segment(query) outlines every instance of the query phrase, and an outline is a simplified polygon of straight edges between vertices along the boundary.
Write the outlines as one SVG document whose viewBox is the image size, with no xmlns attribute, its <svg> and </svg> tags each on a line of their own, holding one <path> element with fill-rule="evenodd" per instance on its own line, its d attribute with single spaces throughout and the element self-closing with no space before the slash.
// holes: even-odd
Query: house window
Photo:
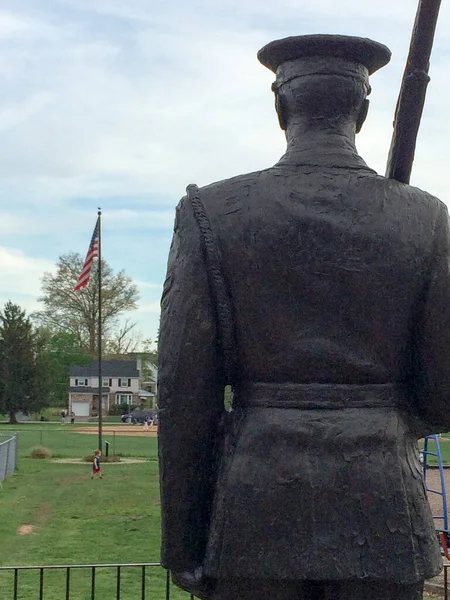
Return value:
<svg viewBox="0 0 450 600">
<path fill-rule="evenodd" d="M 75 379 L 75 386 L 88 386 L 88 379 L 84 379 L 85 378 L 81 379 Z"/>
<path fill-rule="evenodd" d="M 133 396 L 132 394 L 116 394 L 115 401 L 116 404 L 119 405 L 123 403 L 130 405 L 132 404 Z"/>
<path fill-rule="evenodd" d="M 119 381 L 119 387 L 131 387 L 131 379 L 129 378 L 120 378 Z"/>
<path fill-rule="evenodd" d="M 102 381 L 102 386 L 105 387 L 110 387 L 111 385 L 110 381 L 112 381 L 108 378 L 103 378 Z"/>
</svg>

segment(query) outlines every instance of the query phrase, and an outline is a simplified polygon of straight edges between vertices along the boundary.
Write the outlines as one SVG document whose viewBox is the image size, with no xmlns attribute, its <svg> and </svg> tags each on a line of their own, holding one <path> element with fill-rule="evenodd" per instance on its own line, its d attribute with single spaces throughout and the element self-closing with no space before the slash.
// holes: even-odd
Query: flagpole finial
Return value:
<svg viewBox="0 0 450 600">
<path fill-rule="evenodd" d="M 98 216 L 101 216 L 101 207 L 98 207 Z"/>
</svg>

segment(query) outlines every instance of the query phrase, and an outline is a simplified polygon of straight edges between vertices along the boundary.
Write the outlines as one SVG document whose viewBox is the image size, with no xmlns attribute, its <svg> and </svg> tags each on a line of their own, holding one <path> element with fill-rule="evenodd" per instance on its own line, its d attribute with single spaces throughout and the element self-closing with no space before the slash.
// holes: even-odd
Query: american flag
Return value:
<svg viewBox="0 0 450 600">
<path fill-rule="evenodd" d="M 89 247 L 84 264 L 83 268 L 78 278 L 74 291 L 78 291 L 88 285 L 90 274 L 93 262 L 93 259 L 99 255 L 99 219 L 97 219 L 96 225 L 93 233 Z"/>
</svg>

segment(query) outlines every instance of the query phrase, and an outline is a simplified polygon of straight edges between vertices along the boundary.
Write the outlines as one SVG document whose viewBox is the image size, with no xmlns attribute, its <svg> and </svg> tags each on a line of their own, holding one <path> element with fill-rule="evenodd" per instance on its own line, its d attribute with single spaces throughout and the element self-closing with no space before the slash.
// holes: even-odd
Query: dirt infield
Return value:
<svg viewBox="0 0 450 600">
<path fill-rule="evenodd" d="M 106 462 L 102 463 L 102 469 L 104 464 L 108 465 L 118 465 L 137 464 L 149 462 L 147 459 L 139 458 L 129 458 L 121 457 L 120 461 L 114 462 Z M 79 464 L 89 465 L 89 463 L 82 459 L 66 458 L 58 458 L 56 459 L 51 459 L 50 462 L 62 464 L 68 464 L 81 465 Z"/>
<path fill-rule="evenodd" d="M 122 426 L 104 426 L 102 429 L 104 435 L 110 435 L 114 434 L 120 436 L 150 437 L 156 437 L 158 429 L 157 426 L 150 426 L 148 431 L 144 431 L 143 425 L 124 425 Z M 72 430 L 73 431 L 84 434 L 93 434 L 98 435 L 98 431 L 97 427 L 79 427 Z"/>
</svg>

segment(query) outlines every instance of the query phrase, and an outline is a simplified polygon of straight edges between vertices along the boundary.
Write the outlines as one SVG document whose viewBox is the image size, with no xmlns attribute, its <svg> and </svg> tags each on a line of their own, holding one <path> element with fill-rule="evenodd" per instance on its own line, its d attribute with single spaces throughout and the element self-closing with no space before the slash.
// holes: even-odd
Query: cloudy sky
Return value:
<svg viewBox="0 0 450 600">
<path fill-rule="evenodd" d="M 269 41 L 291 35 L 315 33 L 338 33 L 370 37 L 389 46 L 394 54 L 390 64 L 372 77 L 371 113 L 358 139 L 358 149 L 367 162 L 380 173 L 384 173 L 391 133 L 391 125 L 417 4 L 417 0 L 266 0 L 1 0 L 0 11 L 0 307 L 9 298 L 31 311 L 37 308 L 41 274 L 52 269 L 59 255 L 73 250 L 85 254 L 95 222 L 98 205 L 103 209 L 103 254 L 115 270 L 125 269 L 139 284 L 141 295 L 139 310 L 133 314 L 145 336 L 155 337 L 158 325 L 159 303 L 176 205 L 188 183 L 202 184 L 273 165 L 284 152 L 284 137 L 277 123 L 270 86 L 274 76 L 257 62 L 256 51 Z M 446 177 L 450 155 L 447 87 L 450 68 L 450 2 L 443 2 L 433 53 L 430 84 L 411 183 L 446 200 L 450 198 L 450 185 Z"/>
</svg>

